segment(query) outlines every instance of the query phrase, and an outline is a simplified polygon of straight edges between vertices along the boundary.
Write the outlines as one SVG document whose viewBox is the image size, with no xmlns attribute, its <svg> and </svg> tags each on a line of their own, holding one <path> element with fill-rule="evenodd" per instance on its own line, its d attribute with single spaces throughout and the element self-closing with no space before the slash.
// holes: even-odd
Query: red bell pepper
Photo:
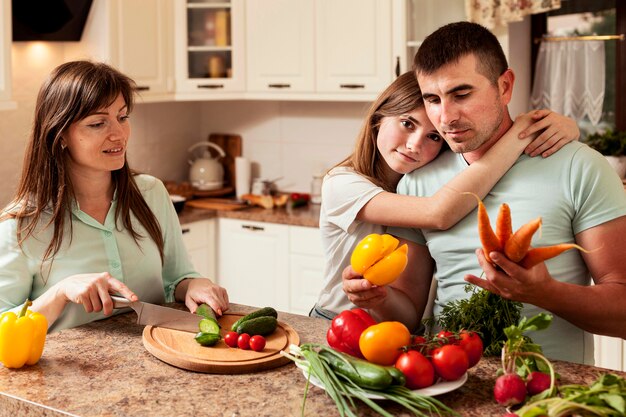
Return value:
<svg viewBox="0 0 626 417">
<path fill-rule="evenodd" d="M 337 350 L 351 355 L 356 357 L 363 358 L 359 346 L 359 339 L 363 331 L 370 326 L 378 323 L 364 310 L 356 307 L 355 309 L 343 311 L 332 320 L 331 325 L 327 332 L 327 341 L 330 346 Z"/>
</svg>

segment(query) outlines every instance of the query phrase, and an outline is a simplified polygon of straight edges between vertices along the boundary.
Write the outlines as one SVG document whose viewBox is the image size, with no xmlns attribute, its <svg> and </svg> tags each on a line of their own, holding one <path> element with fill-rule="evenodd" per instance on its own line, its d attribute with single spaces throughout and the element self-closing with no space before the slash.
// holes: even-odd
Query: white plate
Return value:
<svg viewBox="0 0 626 417">
<path fill-rule="evenodd" d="M 434 396 L 443 394 L 455 390 L 465 384 L 468 378 L 468 374 L 466 373 L 460 378 L 453 381 L 442 381 L 424 389 L 413 390 L 414 393 L 426 396 Z M 325 389 L 324 384 L 315 377 L 316 376 L 310 375 L 310 383 L 322 389 Z M 296 366 L 301 369 L 305 378 L 308 378 L 308 367 L 296 363 Z M 379 400 L 385 398 L 378 395 L 366 393 L 365 395 L 367 398 Z"/>
</svg>

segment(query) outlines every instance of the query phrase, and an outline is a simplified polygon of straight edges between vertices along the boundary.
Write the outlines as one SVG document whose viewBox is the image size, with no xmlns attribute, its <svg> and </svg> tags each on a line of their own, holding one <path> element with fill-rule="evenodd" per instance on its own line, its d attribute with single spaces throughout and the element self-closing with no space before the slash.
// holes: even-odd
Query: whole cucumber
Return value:
<svg viewBox="0 0 626 417">
<path fill-rule="evenodd" d="M 394 377 L 388 368 L 392 368 L 379 365 L 339 352 L 330 352 L 323 350 L 318 354 L 322 357 L 325 358 L 330 367 L 336 372 L 343 375 L 361 387 L 376 390 L 384 390 L 394 383 Z"/>
<path fill-rule="evenodd" d="M 274 317 L 276 320 L 278 315 L 276 310 L 271 307 L 265 307 L 260 309 L 246 315 L 242 317 L 238 320 L 231 326 L 231 330 L 236 332 L 238 327 L 244 322 L 248 320 L 260 317 L 266 317 L 264 316 Z"/>
<path fill-rule="evenodd" d="M 262 316 L 260 317 L 252 318 L 241 323 L 240 323 L 235 331 L 239 334 L 246 333 L 251 336 L 256 335 L 262 335 L 264 336 L 273 333 L 277 327 L 278 323 L 276 318 L 271 316 Z"/>
</svg>

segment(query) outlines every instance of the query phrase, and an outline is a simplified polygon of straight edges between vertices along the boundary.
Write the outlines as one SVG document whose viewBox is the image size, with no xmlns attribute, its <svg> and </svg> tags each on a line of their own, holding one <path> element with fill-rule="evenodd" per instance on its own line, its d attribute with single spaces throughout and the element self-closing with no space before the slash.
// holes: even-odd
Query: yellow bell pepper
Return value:
<svg viewBox="0 0 626 417">
<path fill-rule="evenodd" d="M 5 312 L 0 317 L 0 361 L 8 368 L 22 368 L 25 364 L 32 365 L 38 362 L 42 355 L 46 337 L 48 324 L 45 316 L 39 313 L 28 310 L 28 308 L 33 303 L 27 299 L 18 316 L 13 312 Z"/>
<path fill-rule="evenodd" d="M 385 285 L 394 281 L 406 267 L 408 260 L 407 254 L 408 248 L 406 243 L 398 248 L 399 240 L 388 234 L 371 234 L 362 239 L 353 251 L 351 257 L 351 265 L 355 272 L 359 273 L 368 281 L 376 285 Z"/>
</svg>

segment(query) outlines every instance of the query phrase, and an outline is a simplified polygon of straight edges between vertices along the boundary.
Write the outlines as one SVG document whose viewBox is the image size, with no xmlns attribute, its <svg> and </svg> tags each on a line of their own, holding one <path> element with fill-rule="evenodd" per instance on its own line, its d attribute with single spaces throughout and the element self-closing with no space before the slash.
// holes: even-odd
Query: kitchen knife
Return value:
<svg viewBox="0 0 626 417">
<path fill-rule="evenodd" d="M 199 323 L 203 317 L 189 312 L 153 304 L 137 301 L 132 302 L 122 297 L 116 296 L 111 296 L 115 309 L 131 307 L 138 315 L 137 323 L 143 325 L 149 325 L 196 333 L 199 331 Z"/>
</svg>

